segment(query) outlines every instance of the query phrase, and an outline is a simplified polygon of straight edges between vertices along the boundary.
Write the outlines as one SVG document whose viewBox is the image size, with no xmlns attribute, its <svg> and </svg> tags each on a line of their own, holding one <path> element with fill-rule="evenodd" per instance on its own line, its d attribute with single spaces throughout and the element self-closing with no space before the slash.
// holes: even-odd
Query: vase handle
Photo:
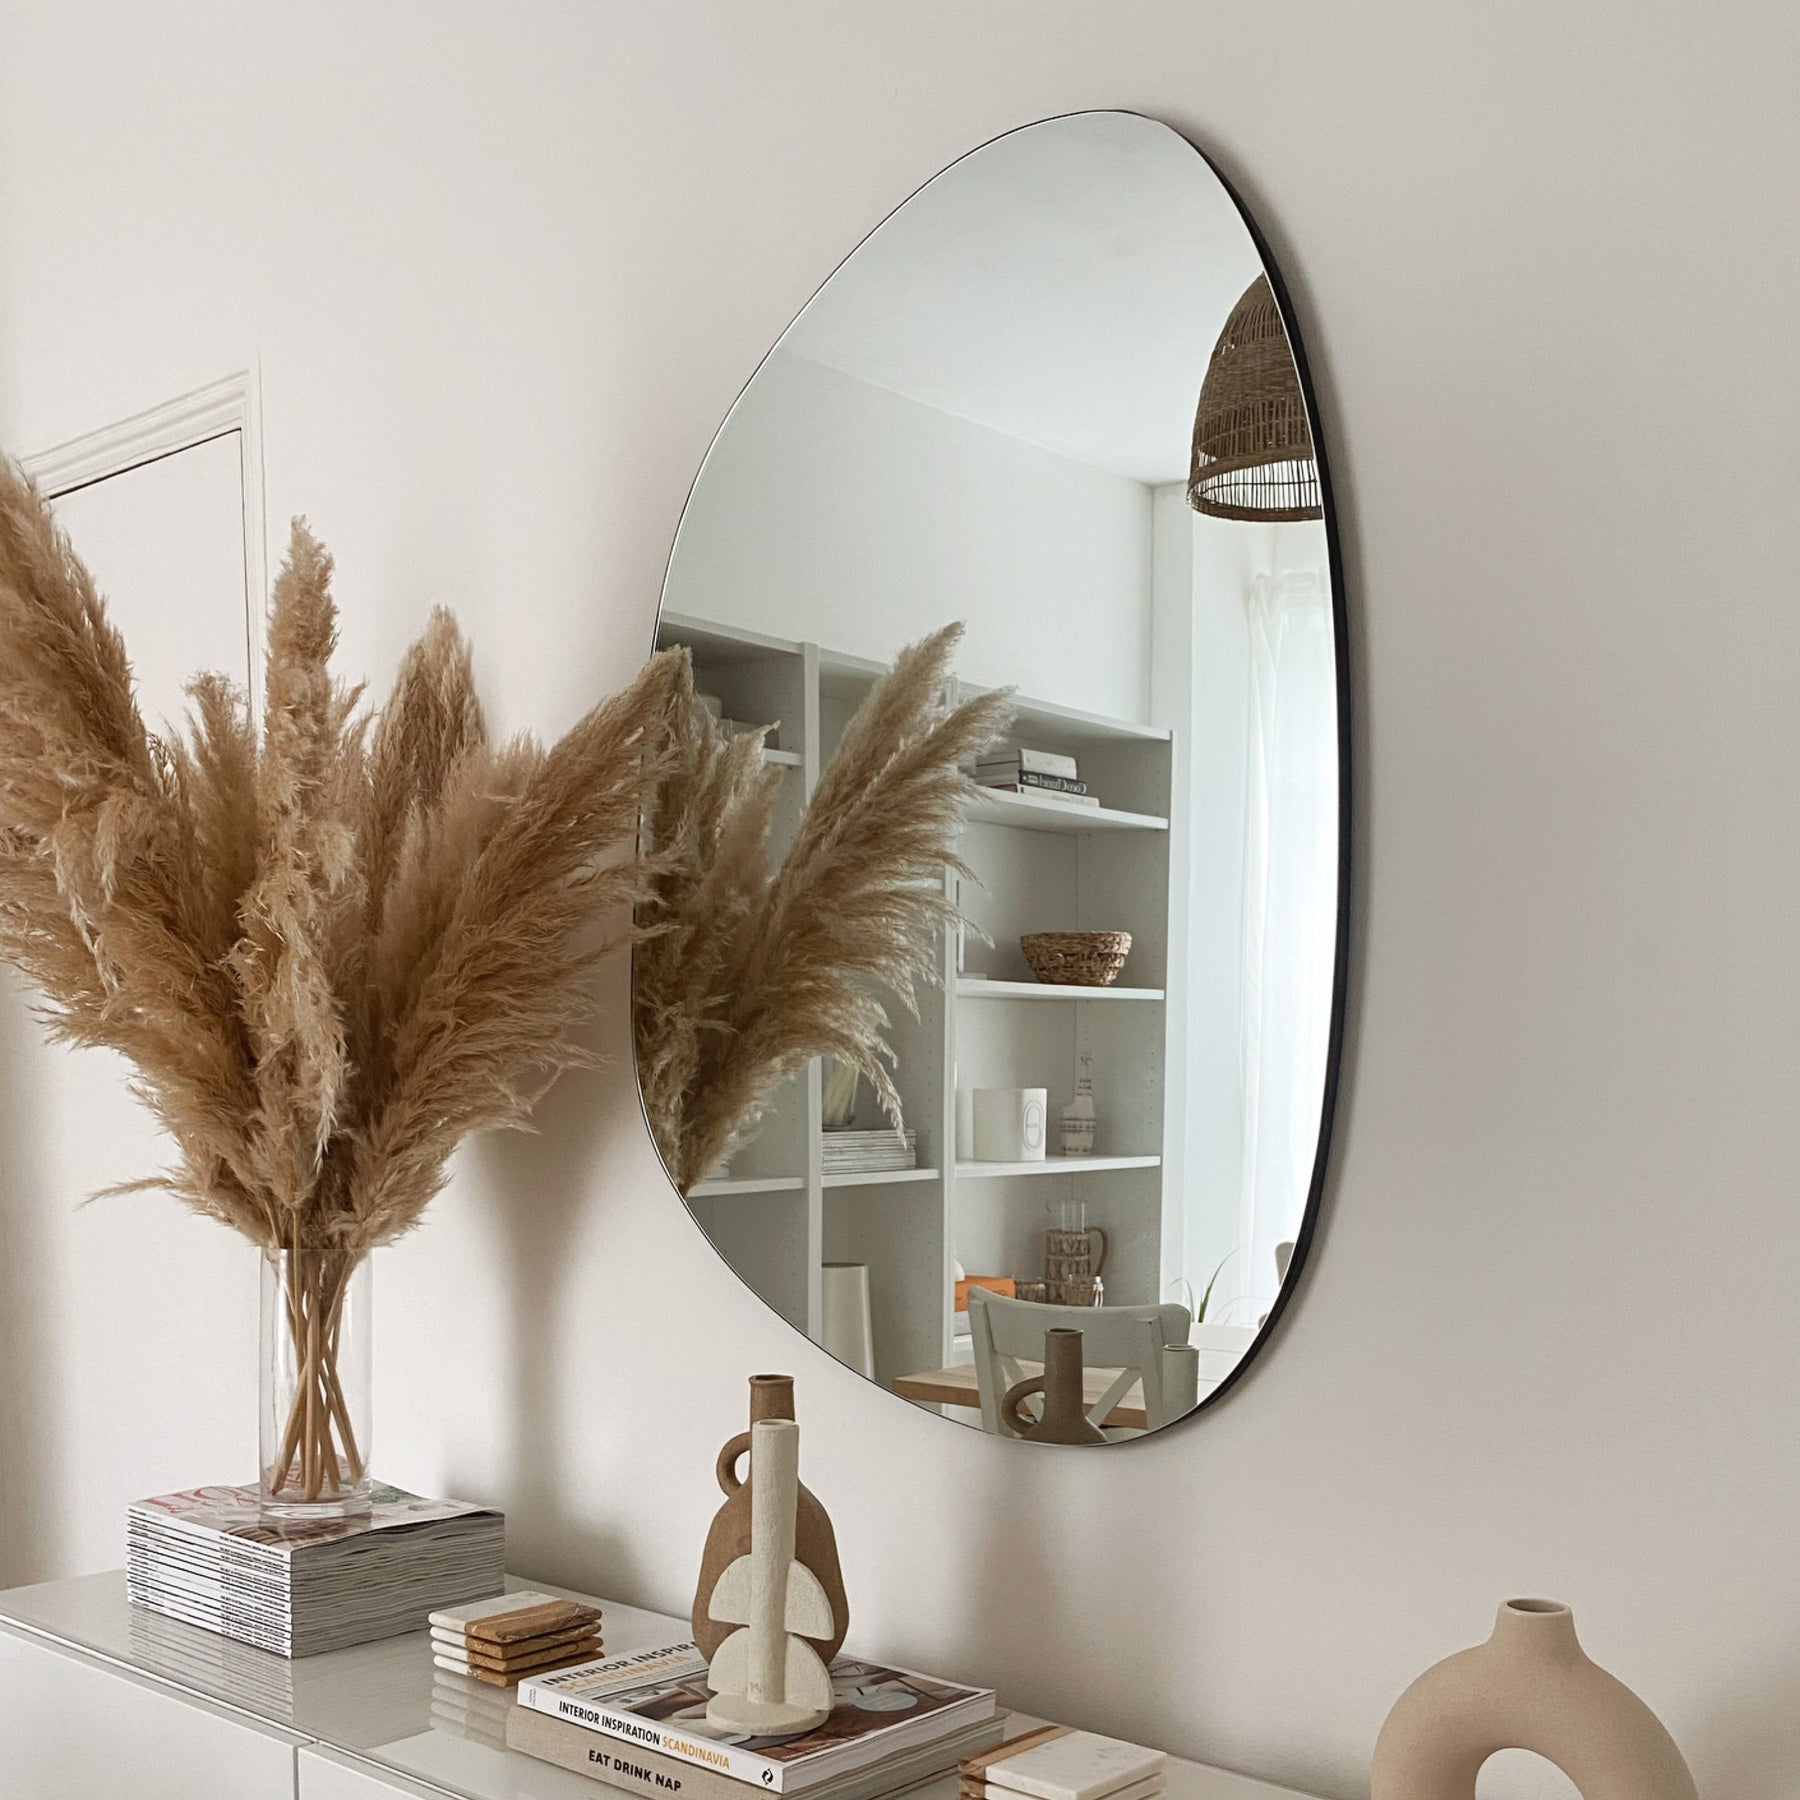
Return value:
<svg viewBox="0 0 1800 1800">
<path fill-rule="evenodd" d="M 1042 1395 L 1045 1391 L 1045 1380 L 1042 1375 L 1021 1381 L 1008 1390 L 1001 1400 L 1000 1413 L 1003 1424 L 1011 1430 L 1015 1436 L 1023 1437 L 1039 1422 L 1022 1413 L 1022 1402 L 1035 1394 Z"/>
<path fill-rule="evenodd" d="M 1090 1234 L 1097 1234 L 1100 1240 L 1100 1255 L 1091 1272 L 1097 1278 L 1103 1274 L 1109 1251 L 1109 1235 L 1104 1227 L 1094 1224 L 1087 1228 Z"/>
<path fill-rule="evenodd" d="M 750 1434 L 746 1432 L 737 1435 L 727 1441 L 720 1451 L 716 1465 L 716 1479 L 721 1490 L 728 1498 L 736 1495 L 743 1485 L 737 1471 L 737 1462 L 750 1448 Z"/>
</svg>

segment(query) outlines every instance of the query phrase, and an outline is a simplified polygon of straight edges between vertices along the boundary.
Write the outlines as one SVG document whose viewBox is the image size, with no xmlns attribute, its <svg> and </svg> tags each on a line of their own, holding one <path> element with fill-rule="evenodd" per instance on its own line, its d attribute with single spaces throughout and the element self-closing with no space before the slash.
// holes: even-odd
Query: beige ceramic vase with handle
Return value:
<svg viewBox="0 0 1800 1800">
<path fill-rule="evenodd" d="M 1570 1608 L 1558 1602 L 1518 1598 L 1502 1604 L 1490 1640 L 1438 1663 L 1413 1682 L 1392 1709 L 1378 1737 L 1371 1776 L 1371 1800 L 1474 1800 L 1478 1770 L 1502 1748 L 1534 1751 L 1559 1767 L 1586 1800 L 1697 1800 L 1694 1782 L 1678 1747 L 1651 1709 L 1619 1680 L 1593 1663 L 1579 1645 Z"/>
<path fill-rule="evenodd" d="M 727 1566 L 751 1550 L 752 1484 L 740 1478 L 737 1468 L 752 1446 L 749 1430 L 728 1440 L 719 1453 L 715 1473 L 725 1500 L 710 1526 L 690 1620 L 696 1644 L 709 1663 L 734 1628 L 711 1617 L 709 1603 L 720 1576 Z M 798 1488 L 794 1556 L 816 1575 L 831 1605 L 834 1627 L 830 1638 L 809 1641 L 827 1666 L 841 1647 L 848 1625 L 848 1606 L 833 1526 L 824 1505 L 803 1485 Z M 750 1425 L 769 1420 L 795 1420 L 793 1376 L 761 1373 L 750 1377 Z"/>
</svg>

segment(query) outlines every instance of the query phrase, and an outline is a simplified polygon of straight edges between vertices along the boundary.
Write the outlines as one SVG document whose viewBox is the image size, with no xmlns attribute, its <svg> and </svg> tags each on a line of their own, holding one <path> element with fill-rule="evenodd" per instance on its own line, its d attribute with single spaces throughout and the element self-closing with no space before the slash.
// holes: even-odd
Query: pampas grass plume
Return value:
<svg viewBox="0 0 1800 1800">
<path fill-rule="evenodd" d="M 256 729 L 244 695 L 220 674 L 194 678 L 186 730 L 165 741 L 148 733 L 134 699 L 127 652 L 90 577 L 27 479 L 0 458 L 0 955 L 41 991 L 41 1017 L 58 1038 L 120 1051 L 135 1064 L 135 1088 L 175 1143 L 174 1166 L 131 1187 L 160 1187 L 269 1250 L 310 1248 L 357 1257 L 413 1228 L 443 1183 L 447 1158 L 466 1131 L 520 1124 L 548 1080 L 588 1059 L 574 1032 L 588 1005 L 594 926 L 627 917 L 656 865 L 618 850 L 670 764 L 667 719 L 681 660 L 665 654 L 547 750 L 526 736 L 492 746 L 475 695 L 469 649 L 451 616 L 439 610 L 403 660 L 388 703 L 371 716 L 330 668 L 338 637 L 330 555 L 299 520 L 269 608 L 264 715 Z"/>
<path fill-rule="evenodd" d="M 634 1021 L 646 1115 L 672 1178 L 684 1193 L 754 1133 L 781 1083 L 816 1055 L 831 1054 L 866 1078 L 897 1128 L 902 1118 L 882 993 L 915 1011 L 917 987 L 937 979 L 944 932 L 958 917 L 945 889 L 946 870 L 969 875 L 954 850 L 963 810 L 975 787 L 962 768 L 1003 733 L 1012 715 L 1009 695 L 989 692 L 951 708 L 944 702 L 961 625 L 951 625 L 905 650 L 850 720 L 779 868 L 769 868 L 768 840 L 781 771 L 763 766 L 761 732 L 732 737 L 695 702 L 687 667 L 677 672 L 669 706 L 676 766 L 654 792 L 647 824 L 659 858 L 638 916 L 645 933 L 634 954 Z"/>
</svg>

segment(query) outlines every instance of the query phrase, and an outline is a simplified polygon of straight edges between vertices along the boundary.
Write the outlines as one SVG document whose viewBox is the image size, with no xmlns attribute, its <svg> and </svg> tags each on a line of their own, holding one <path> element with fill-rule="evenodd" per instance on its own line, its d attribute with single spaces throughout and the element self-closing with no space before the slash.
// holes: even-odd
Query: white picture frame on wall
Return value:
<svg viewBox="0 0 1800 1800">
<path fill-rule="evenodd" d="M 88 562 L 133 655 L 140 705 L 153 732 L 180 719 L 183 681 L 199 669 L 216 669 L 242 684 L 260 717 L 267 580 L 266 511 L 259 372 L 253 362 L 229 375 L 23 456 L 19 462 Z M 21 1118 L 30 1117 L 30 1158 L 10 1156 L 0 1176 L 11 1218 L 0 1238 L 0 1287 L 43 1308 L 21 1350 L 15 1338 L 4 1374 L 13 1392 L 30 1394 L 81 1345 L 113 1353 L 131 1328 L 130 1297 L 145 1265 L 161 1268 L 178 1299 L 225 1293 L 187 1332 L 190 1367 L 212 1366 L 255 1328 L 254 1268 L 230 1236 L 170 1208 L 145 1207 L 122 1233 L 104 1210 L 73 1205 L 126 1173 L 155 1168 L 166 1158 L 152 1123 L 127 1095 L 116 1063 L 105 1053 L 69 1054 L 39 1041 L 20 997 L 0 992 L 0 1059 L 6 1067 L 15 1145 Z M 242 1394 L 243 1368 L 210 1380 L 233 1397 L 215 1411 L 191 1407 L 158 1417 L 137 1369 L 119 1369 L 89 1406 L 61 1409 L 62 1439 L 29 1404 L 1 1420 L 9 1580 L 36 1579 L 71 1562 L 97 1565 L 116 1529 L 111 1495 L 100 1481 L 80 1481 L 69 1505 L 52 1509 L 45 1484 L 60 1462 L 99 1440 L 97 1418 L 124 1418 L 123 1439 L 111 1447 L 122 1463 L 156 1471 L 141 1477 L 146 1488 L 181 1480 L 189 1467 L 215 1468 L 253 1394 Z M 154 533 L 141 561 L 148 584 L 122 571 L 117 555 L 135 520 Z M 231 577 L 204 601 L 189 585 L 199 568 Z M 165 548 L 191 540 L 204 551 L 164 569 Z M 185 510 L 196 491 L 210 497 L 204 521 Z M 97 542 L 89 530 L 100 513 L 112 514 Z M 222 508 L 228 475 L 232 517 Z"/>
<path fill-rule="evenodd" d="M 261 643 L 268 592 L 266 506 L 262 432 L 260 372 L 253 364 L 152 407 L 82 433 L 22 459 L 21 465 L 48 502 L 193 448 L 236 435 L 241 485 L 245 604 L 244 674 L 254 714 L 260 716 L 262 693 Z"/>
</svg>

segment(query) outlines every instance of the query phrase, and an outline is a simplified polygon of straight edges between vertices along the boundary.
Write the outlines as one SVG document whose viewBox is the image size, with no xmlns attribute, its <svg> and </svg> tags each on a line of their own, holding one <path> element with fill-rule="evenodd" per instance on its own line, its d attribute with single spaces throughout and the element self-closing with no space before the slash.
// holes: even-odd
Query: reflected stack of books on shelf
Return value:
<svg viewBox="0 0 1800 1800">
<path fill-rule="evenodd" d="M 991 1693 L 840 1655 L 831 1666 L 834 1706 L 825 1723 L 798 1737 L 773 1739 L 730 1733 L 708 1723 L 707 1663 L 692 1641 L 617 1657 L 519 1684 L 519 1704 L 506 1722 L 506 1738 L 512 1748 L 638 1794 L 669 1800 L 738 1800 L 746 1787 L 813 1800 L 875 1800 L 954 1770 L 960 1761 L 1000 1743 L 1004 1728 Z"/>
<path fill-rule="evenodd" d="M 1087 784 L 1079 778 L 1076 760 L 1070 755 L 1023 747 L 993 753 L 977 761 L 973 775 L 979 786 L 1005 792 L 1024 793 L 1077 806 L 1099 807 L 1098 797 L 1089 794 Z"/>
<path fill-rule="evenodd" d="M 828 1129 L 822 1133 L 822 1166 L 824 1175 L 907 1171 L 917 1167 L 917 1133 L 911 1129 L 899 1134 L 891 1126 L 871 1129 Z"/>
<path fill-rule="evenodd" d="M 369 1513 L 349 1518 L 297 1521 L 263 1517 L 256 1487 L 208 1487 L 144 1500 L 129 1508 L 127 1586 L 131 1603 L 287 1658 L 305 1656 L 424 1629 L 432 1609 L 498 1594 L 504 1585 L 504 1515 L 460 1502 L 424 1499 L 391 1487 L 377 1486 Z"/>
</svg>

